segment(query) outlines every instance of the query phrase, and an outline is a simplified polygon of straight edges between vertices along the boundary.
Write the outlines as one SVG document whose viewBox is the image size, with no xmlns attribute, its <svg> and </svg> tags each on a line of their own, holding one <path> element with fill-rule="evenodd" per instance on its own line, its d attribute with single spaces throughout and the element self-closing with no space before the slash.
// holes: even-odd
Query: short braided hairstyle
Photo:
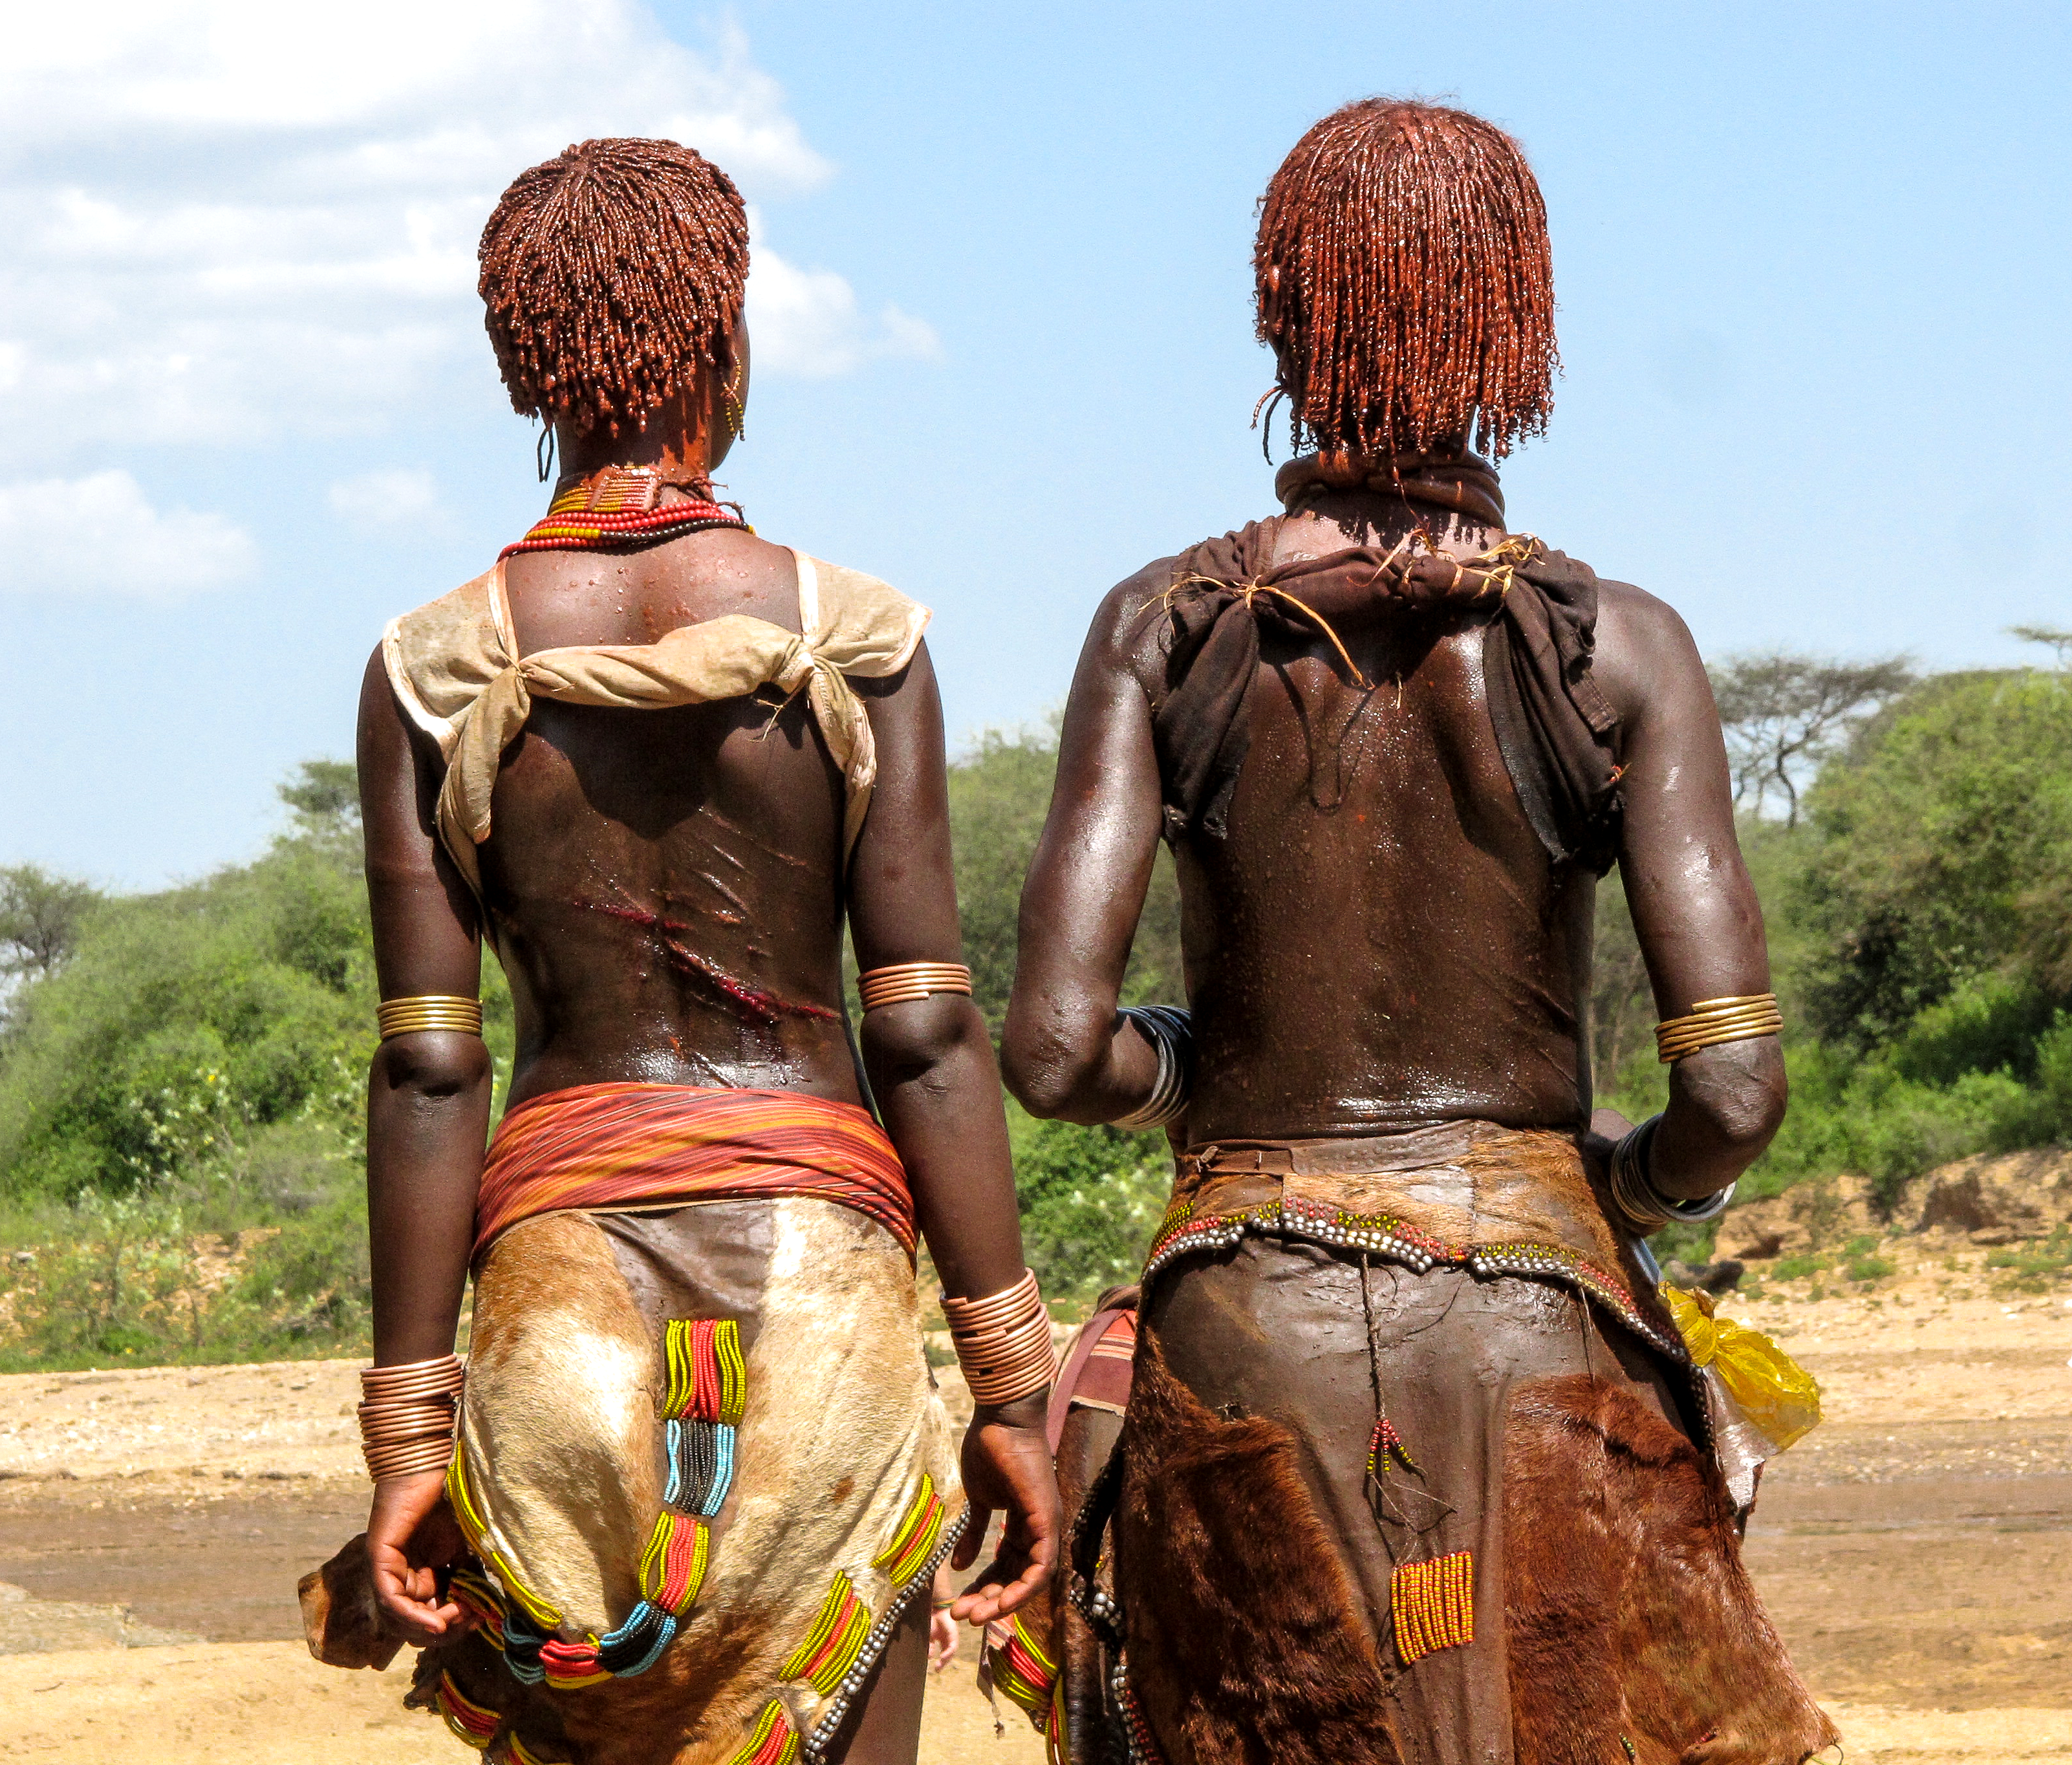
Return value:
<svg viewBox="0 0 2072 1765">
<path fill-rule="evenodd" d="M 731 179 L 694 150 L 663 139 L 610 138 L 586 141 L 521 174 L 502 195 L 481 236 L 479 291 L 502 378 L 517 413 L 613 435 L 644 428 L 648 416 L 704 364 L 730 368 L 732 335 L 742 306 L 749 254 L 746 207 Z"/>
<path fill-rule="evenodd" d="M 1348 105 L 1314 124 L 1287 157 L 1261 198 L 1255 259 L 1259 338 L 1277 351 L 1276 386 L 1289 397 L 1294 442 L 1376 455 L 1465 445 L 1500 459 L 1519 437 L 1544 433 L 1557 362 L 1550 249 L 1543 196 L 1516 142 L 1490 123 L 1464 112 L 1413 101 L 1372 98 Z"/>
</svg>

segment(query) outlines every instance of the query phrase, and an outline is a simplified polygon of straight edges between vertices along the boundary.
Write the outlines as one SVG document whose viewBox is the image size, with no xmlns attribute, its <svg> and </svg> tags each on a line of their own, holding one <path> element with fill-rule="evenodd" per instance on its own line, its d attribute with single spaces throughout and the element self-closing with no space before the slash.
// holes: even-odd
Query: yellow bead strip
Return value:
<svg viewBox="0 0 2072 1765">
<path fill-rule="evenodd" d="M 1398 1565 L 1392 1573 L 1391 1594 L 1395 1633 L 1399 1654 L 1406 1667 L 1433 1651 L 1472 1644 L 1474 1635 L 1473 1598 L 1474 1561 L 1471 1551 L 1462 1550 L 1429 1561 Z"/>
<path fill-rule="evenodd" d="M 878 968 L 860 975 L 858 987 L 862 1008 L 865 1012 L 893 1004 L 925 999 L 932 993 L 957 993 L 968 996 L 972 992 L 971 970 L 965 965 L 948 963 L 915 962 Z"/>
<path fill-rule="evenodd" d="M 383 1041 L 398 1036 L 423 1032 L 449 1032 L 480 1036 L 483 1015 L 479 1000 L 460 995 L 427 995 L 383 1000 L 376 1008 L 380 1035 Z"/>
<path fill-rule="evenodd" d="M 1783 1022 L 1774 992 L 1757 995 L 1733 995 L 1697 1003 L 1688 1016 L 1663 1021 L 1656 1027 L 1659 1059 L 1670 1064 L 1708 1045 L 1780 1034 Z"/>
</svg>

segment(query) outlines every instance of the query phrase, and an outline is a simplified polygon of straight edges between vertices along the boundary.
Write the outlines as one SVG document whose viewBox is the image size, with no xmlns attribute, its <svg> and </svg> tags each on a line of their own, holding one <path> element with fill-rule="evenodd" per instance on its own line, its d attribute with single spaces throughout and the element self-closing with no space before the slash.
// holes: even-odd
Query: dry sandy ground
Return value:
<svg viewBox="0 0 2072 1765">
<path fill-rule="evenodd" d="M 11 1654 L 17 1705 L 0 1756 L 116 1765 L 147 1751 L 195 1765 L 401 1765 L 467 1757 L 432 1718 L 401 1710 L 401 1675 L 345 1674 L 310 1662 L 296 1637 L 292 1582 L 359 1527 L 365 1500 L 352 1437 L 352 1368 L 337 1362 L 0 1378 L 0 1653 Z M 1994 1297 L 1976 1258 L 1907 1258 L 1898 1278 L 1847 1297 L 1778 1294 L 1724 1306 L 1770 1330 L 1823 1380 L 1828 1421 L 1772 1468 L 1748 1543 L 1748 1559 L 1795 1657 L 1843 1728 L 1851 1765 L 2072 1765 L 2072 1308 L 2062 1295 Z M 1041 1746 L 1018 1724 L 997 1740 L 964 1663 L 931 1688 L 922 1757 L 930 1765 L 1034 1765 Z"/>
</svg>

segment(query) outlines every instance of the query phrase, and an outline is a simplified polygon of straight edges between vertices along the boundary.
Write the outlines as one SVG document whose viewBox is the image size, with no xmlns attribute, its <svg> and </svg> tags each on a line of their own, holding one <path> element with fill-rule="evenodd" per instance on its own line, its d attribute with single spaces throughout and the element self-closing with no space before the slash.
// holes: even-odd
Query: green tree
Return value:
<svg viewBox="0 0 2072 1765">
<path fill-rule="evenodd" d="M 970 753 L 950 766 L 948 786 L 962 931 L 976 997 L 996 1036 L 1003 1023 L 1014 974 L 1021 890 L 1048 813 L 1056 767 L 1058 720 L 1054 716 L 1040 727 L 985 733 Z M 1178 895 L 1169 854 L 1161 850 L 1135 939 L 1122 993 L 1125 1003 L 1185 1002 L 1180 953 Z"/>
<path fill-rule="evenodd" d="M 75 950 L 89 917 L 103 899 L 99 891 L 84 882 L 52 875 L 34 864 L 0 868 L 0 978 L 36 980 L 53 973 Z"/>
<path fill-rule="evenodd" d="M 1819 843 L 1799 885 L 1797 908 L 1811 940 L 1806 999 L 1820 1032 L 1860 1051 L 1889 1045 L 1962 987 L 1992 983 L 2002 994 L 2031 998 L 1992 1008 L 1997 1021 L 2041 1022 L 2072 990 L 2072 920 L 2068 921 L 2064 880 L 2072 855 L 2072 677 L 2025 671 L 1947 675 L 1923 682 L 1866 726 L 1849 753 L 1823 770 L 1807 805 Z"/>
<path fill-rule="evenodd" d="M 1729 752 L 1737 808 L 1761 817 L 1772 793 L 1783 802 L 1786 826 L 1797 826 L 1802 790 L 1822 763 L 1839 750 L 1852 729 L 1912 683 L 1915 676 L 1906 658 L 1895 657 L 1850 664 L 1779 651 L 1729 659 L 1708 669 Z"/>
</svg>

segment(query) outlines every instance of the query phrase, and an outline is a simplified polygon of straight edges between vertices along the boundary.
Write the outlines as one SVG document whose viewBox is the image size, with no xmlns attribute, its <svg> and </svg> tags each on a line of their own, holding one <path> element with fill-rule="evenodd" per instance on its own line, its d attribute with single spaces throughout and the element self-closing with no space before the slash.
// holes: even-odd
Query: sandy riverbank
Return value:
<svg viewBox="0 0 2072 1765">
<path fill-rule="evenodd" d="M 404 1765 L 467 1757 L 434 1721 L 401 1709 L 401 1674 L 343 1674 L 310 1661 L 297 1638 L 292 1582 L 358 1526 L 364 1500 L 352 1435 L 353 1366 L 343 1362 L 0 1377 L 0 1578 L 29 1597 L 0 1602 L 0 1652 L 11 1653 L 20 1703 L 8 1751 L 67 1765 L 118 1765 L 144 1745 L 196 1765 Z M 1729 1299 L 1724 1308 L 1770 1330 L 1823 1380 L 1828 1421 L 1771 1471 L 1749 1541 L 1748 1561 L 1803 1671 L 1842 1726 L 1852 1765 L 2072 1765 L 2072 1627 L 2061 1593 L 2072 1578 L 2072 1315 L 2061 1293 L 1994 1293 L 1984 1273 L 1922 1255 L 1876 1288 L 1809 1297 L 1814 1283 L 1769 1283 L 1766 1297 Z M 931 1688 L 923 1757 L 931 1765 L 1035 1765 L 1041 1746 L 1020 1726 L 997 1740 L 964 1662 Z"/>
</svg>

